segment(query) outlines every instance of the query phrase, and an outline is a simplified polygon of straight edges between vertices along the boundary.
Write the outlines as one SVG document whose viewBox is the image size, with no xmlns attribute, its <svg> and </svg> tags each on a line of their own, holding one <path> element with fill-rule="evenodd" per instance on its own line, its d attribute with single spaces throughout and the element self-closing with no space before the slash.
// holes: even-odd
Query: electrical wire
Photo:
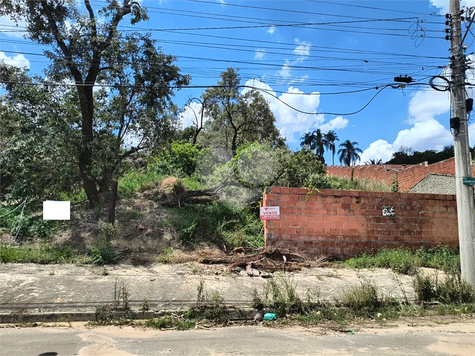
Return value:
<svg viewBox="0 0 475 356">
<path fill-rule="evenodd" d="M 404 13 L 408 14 L 423 15 L 438 16 L 442 16 L 444 15 L 434 14 L 435 13 L 428 14 L 410 11 L 404 10 L 399 10 L 383 8 L 368 6 L 359 5 L 351 4 L 346 4 L 332 1 L 310 0 L 305 0 L 307 1 L 317 3 L 324 3 L 334 5 L 350 7 L 355 8 L 369 9 L 374 10 L 390 12 Z"/>
</svg>

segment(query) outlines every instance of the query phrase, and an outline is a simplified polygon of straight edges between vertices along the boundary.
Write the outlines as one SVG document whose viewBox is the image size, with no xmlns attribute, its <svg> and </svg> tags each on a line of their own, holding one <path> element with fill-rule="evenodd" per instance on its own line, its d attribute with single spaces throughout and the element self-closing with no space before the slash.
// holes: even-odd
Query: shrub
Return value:
<svg viewBox="0 0 475 356">
<path fill-rule="evenodd" d="M 383 248 L 374 254 L 363 253 L 356 257 L 347 260 L 342 263 L 354 268 L 390 268 L 398 273 L 407 274 L 412 274 L 416 273 L 418 267 L 427 267 L 440 269 L 449 272 L 456 272 L 460 271 L 460 257 L 447 247 L 441 247 L 439 248 L 424 249 L 422 248 L 414 252 L 406 248 L 399 248 L 393 249 Z"/>
<path fill-rule="evenodd" d="M 436 301 L 446 304 L 475 303 L 475 289 L 467 282 L 461 279 L 460 274 L 447 274 L 441 283 L 438 278 L 434 278 L 427 276 L 416 275 L 413 281 L 416 294 L 417 300 L 421 302 Z"/>
<path fill-rule="evenodd" d="M 102 238 L 97 242 L 88 250 L 88 254 L 90 258 L 92 263 L 101 265 L 106 264 L 111 264 L 115 262 L 115 254 L 114 250 L 110 241 L 104 237 L 100 237 Z"/>
<path fill-rule="evenodd" d="M 210 244 L 217 244 L 221 247 L 224 243 L 228 249 L 240 246 L 259 247 L 263 246 L 264 242 L 262 234 L 262 223 L 256 213 L 247 208 L 237 206 L 233 206 L 223 203 L 213 202 L 212 204 L 206 205 L 187 205 L 177 208 L 172 208 L 168 209 L 169 215 L 168 223 L 176 229 L 179 233 L 182 244 L 189 244 L 194 246 L 200 243 Z"/>
</svg>

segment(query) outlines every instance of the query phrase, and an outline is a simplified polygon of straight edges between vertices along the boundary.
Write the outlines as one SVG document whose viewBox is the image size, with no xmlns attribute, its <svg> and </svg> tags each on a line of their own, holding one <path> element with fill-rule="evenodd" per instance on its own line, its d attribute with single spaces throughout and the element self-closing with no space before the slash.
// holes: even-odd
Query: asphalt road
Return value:
<svg viewBox="0 0 475 356">
<path fill-rule="evenodd" d="M 412 326 L 402 326 L 392 329 L 370 329 L 358 331 L 354 334 L 327 332 L 317 329 L 292 328 L 276 329 L 259 326 L 251 327 L 233 327 L 210 330 L 165 331 L 124 327 L 107 327 L 89 328 L 76 324 L 72 327 L 6 328 L 0 329 L 0 356 L 18 355 L 27 356 L 65 356 L 69 355 L 92 356 L 207 355 L 219 356 L 224 355 L 404 355 L 464 355 L 471 356 L 475 355 L 475 322 L 465 323 L 416 327 Z"/>
</svg>

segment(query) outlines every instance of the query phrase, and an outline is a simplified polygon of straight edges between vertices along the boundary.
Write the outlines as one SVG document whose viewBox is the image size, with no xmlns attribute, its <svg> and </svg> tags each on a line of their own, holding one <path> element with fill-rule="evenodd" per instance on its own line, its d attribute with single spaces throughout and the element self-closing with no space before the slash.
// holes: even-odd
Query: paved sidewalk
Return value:
<svg viewBox="0 0 475 356">
<path fill-rule="evenodd" d="M 250 306 L 252 289 L 262 290 L 267 280 L 260 277 L 250 277 L 243 273 L 239 274 L 229 273 L 226 266 L 218 265 L 209 266 L 194 263 L 168 265 L 156 264 L 145 266 L 116 265 L 103 267 L 95 266 L 15 264 L 0 264 L 0 322 L 11 322 L 13 316 L 29 316 L 28 320 L 45 321 L 64 316 L 72 320 L 93 320 L 96 308 L 114 302 L 114 291 L 123 285 L 129 293 L 130 307 L 137 312 L 145 299 L 152 312 L 164 312 L 184 310 L 196 301 L 198 285 L 202 279 L 205 283 L 205 290 L 209 293 L 215 290 L 221 292 L 226 304 L 244 307 Z M 317 293 L 322 300 L 336 300 L 352 286 L 366 280 L 373 282 L 382 294 L 413 301 L 415 296 L 412 284 L 412 277 L 395 274 L 389 270 L 381 269 L 356 271 L 344 268 L 314 268 L 302 270 L 298 273 L 285 273 L 286 277 L 292 278 L 297 287 L 298 294 L 305 300 L 307 290 Z"/>
</svg>

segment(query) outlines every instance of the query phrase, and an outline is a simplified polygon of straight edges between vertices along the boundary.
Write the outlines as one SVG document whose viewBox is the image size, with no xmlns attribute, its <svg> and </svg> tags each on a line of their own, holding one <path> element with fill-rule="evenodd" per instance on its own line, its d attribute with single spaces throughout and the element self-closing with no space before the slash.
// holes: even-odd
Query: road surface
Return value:
<svg viewBox="0 0 475 356">
<path fill-rule="evenodd" d="M 354 334 L 321 329 L 289 328 L 268 328 L 261 326 L 231 327 L 208 330 L 166 331 L 126 327 L 101 327 L 89 328 L 79 323 L 73 323 L 72 327 L 0 328 L 0 356 L 20 355 L 27 356 L 67 356 L 71 355 L 90 356 L 204 355 L 326 355 L 429 355 L 433 356 L 444 355 L 475 355 L 475 321 L 443 325 L 419 326 L 402 325 L 392 328 L 376 328 L 359 330 Z"/>
</svg>

